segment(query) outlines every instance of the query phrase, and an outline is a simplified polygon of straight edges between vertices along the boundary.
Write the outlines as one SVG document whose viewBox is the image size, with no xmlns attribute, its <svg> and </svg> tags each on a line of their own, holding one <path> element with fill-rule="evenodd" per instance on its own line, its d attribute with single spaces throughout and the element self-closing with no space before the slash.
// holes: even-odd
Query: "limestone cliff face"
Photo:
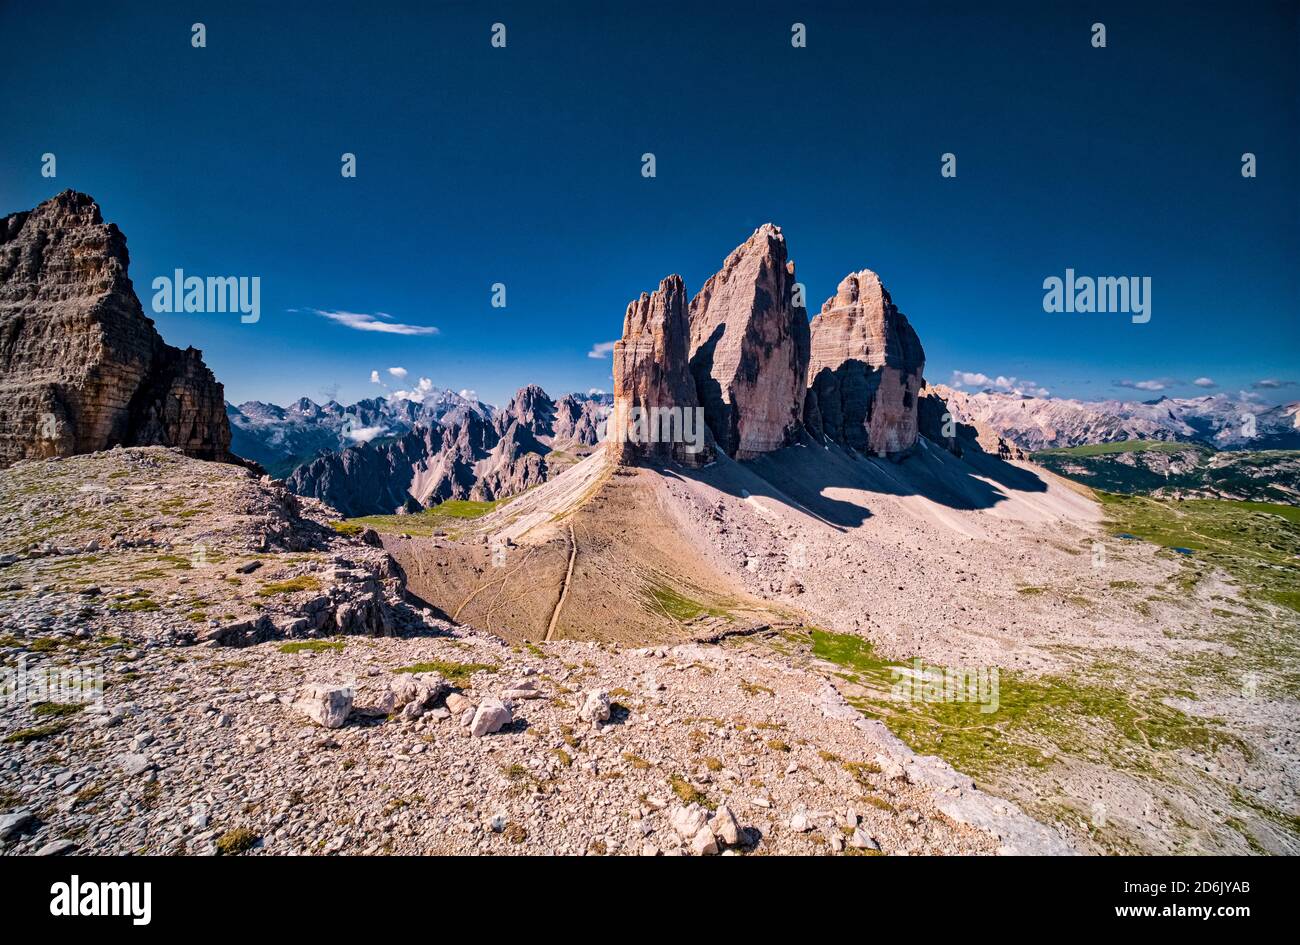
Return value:
<svg viewBox="0 0 1300 945">
<path fill-rule="evenodd" d="M 846 276 L 812 323 L 805 421 L 810 433 L 875 455 L 894 456 L 905 453 L 915 444 L 918 433 L 918 399 L 923 382 L 924 351 L 914 330 L 895 306 L 876 273 L 864 270 Z"/>
<path fill-rule="evenodd" d="M 809 355 L 809 325 L 804 307 L 793 304 L 794 266 L 788 261 L 786 242 L 779 227 L 767 223 L 727 257 L 721 270 L 708 280 L 690 304 L 690 366 L 705 417 L 719 448 L 735 459 L 748 459 L 790 444 L 799 432 L 805 397 L 805 379 Z"/>
<path fill-rule="evenodd" d="M 1004 460 L 1026 460 L 1030 457 L 1020 447 L 1004 438 L 993 428 L 969 411 L 965 395 L 942 385 L 926 387 L 919 400 L 919 433 L 959 456 L 966 450 L 974 449 L 995 455 Z"/>
<path fill-rule="evenodd" d="M 608 427 L 607 444 L 617 459 L 626 463 L 642 457 L 669 458 L 696 465 L 709 461 L 710 454 L 694 382 L 687 364 L 689 332 L 685 288 L 680 275 L 666 277 L 653 294 L 644 293 L 628 305 L 625 315 L 622 339 L 616 343 L 613 354 L 614 404 Z"/>
<path fill-rule="evenodd" d="M 87 453 L 117 446 L 161 445 L 181 448 L 188 455 L 202 459 L 229 460 L 230 432 L 225 412 L 223 391 L 194 348 L 182 351 L 165 344 L 141 306 L 128 275 L 129 258 L 123 233 L 113 224 L 104 224 L 98 205 L 87 195 L 67 190 L 33 209 L 0 219 L 0 467 L 25 458 Z"/>
</svg>

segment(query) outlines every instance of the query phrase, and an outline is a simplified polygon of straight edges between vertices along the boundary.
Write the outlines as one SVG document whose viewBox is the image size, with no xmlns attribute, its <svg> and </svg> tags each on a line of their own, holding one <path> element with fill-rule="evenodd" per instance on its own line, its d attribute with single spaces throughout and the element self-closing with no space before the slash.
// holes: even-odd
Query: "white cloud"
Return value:
<svg viewBox="0 0 1300 945">
<path fill-rule="evenodd" d="M 478 397 L 476 390 L 468 389 L 463 389 L 459 391 L 459 396 L 468 400 L 477 401 Z"/>
<path fill-rule="evenodd" d="M 391 316 L 381 312 L 375 314 L 307 309 L 307 311 L 350 328 L 363 331 L 386 333 L 409 336 L 432 335 L 438 334 L 439 329 L 433 326 L 424 326 L 410 325 L 391 321 Z"/>
<path fill-rule="evenodd" d="M 391 367 L 387 369 L 388 374 L 397 379 L 401 380 L 406 378 L 409 372 L 403 367 Z"/>
<path fill-rule="evenodd" d="M 1272 378 L 1265 378 L 1257 381 L 1252 384 L 1252 388 L 1257 389 L 1277 389 L 1294 386 L 1297 382 L 1290 380 L 1280 380 Z"/>
<path fill-rule="evenodd" d="M 382 426 L 356 428 L 344 431 L 345 435 L 356 443 L 366 443 L 378 436 L 387 432 L 386 427 Z"/>
<path fill-rule="evenodd" d="M 590 396 L 600 396 L 605 395 L 606 391 L 593 387 L 589 389 L 588 394 Z"/>
<path fill-rule="evenodd" d="M 410 390 L 402 390 L 394 391 L 389 397 L 394 400 L 407 400 L 421 404 L 434 390 L 432 379 L 422 376 L 415 387 Z"/>
<path fill-rule="evenodd" d="M 984 389 L 992 389 L 1004 392 L 1039 398 L 1048 398 L 1051 392 L 1030 380 L 1004 376 L 991 377 L 980 372 L 953 371 L 951 385 L 955 387 L 969 386 Z"/>
<path fill-rule="evenodd" d="M 1151 392 L 1156 392 L 1163 391 L 1176 382 L 1168 379 L 1155 379 L 1136 381 L 1125 379 L 1113 382 L 1115 386 Z"/>
<path fill-rule="evenodd" d="M 380 376 L 378 370 L 372 370 L 370 376 L 370 383 L 381 384 Z"/>
<path fill-rule="evenodd" d="M 611 354 L 617 341 L 608 341 L 595 344 L 587 354 L 587 358 L 598 359 L 603 359 Z"/>
<path fill-rule="evenodd" d="M 1197 377 L 1192 383 L 1196 386 L 1204 388 L 1209 388 L 1217 386 L 1216 382 L 1212 379 L 1208 377 Z"/>
</svg>

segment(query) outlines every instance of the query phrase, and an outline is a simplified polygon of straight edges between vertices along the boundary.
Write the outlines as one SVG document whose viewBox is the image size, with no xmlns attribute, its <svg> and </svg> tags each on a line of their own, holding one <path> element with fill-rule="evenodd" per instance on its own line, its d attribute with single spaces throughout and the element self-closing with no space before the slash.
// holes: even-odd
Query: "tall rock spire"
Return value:
<svg viewBox="0 0 1300 945">
<path fill-rule="evenodd" d="M 809 325 L 804 307 L 794 301 L 794 265 L 788 261 L 786 242 L 779 227 L 766 223 L 726 258 L 720 271 L 708 280 L 690 304 L 690 366 L 707 423 L 720 449 L 736 459 L 748 459 L 790 444 L 798 432 L 803 411 L 806 369 L 809 355 Z"/>
<path fill-rule="evenodd" d="M 686 292 L 681 276 L 672 275 L 664 279 L 653 294 L 643 293 L 628 305 L 625 315 L 622 338 L 616 343 L 613 356 L 614 404 L 608 423 L 607 446 L 621 462 L 631 462 L 640 457 L 669 458 L 696 466 L 708 461 L 711 455 L 703 417 L 687 362 L 689 328 L 686 310 Z"/>
<path fill-rule="evenodd" d="M 89 196 L 68 190 L 30 210 L 0 218 L 0 467 L 25 458 L 84 453 L 126 444 L 175 446 L 201 459 L 229 459 L 230 432 L 224 406 L 224 393 L 196 349 L 180 350 L 165 344 L 141 306 L 127 272 L 129 261 L 125 237 L 115 225 L 104 223 L 98 206 Z"/>
<path fill-rule="evenodd" d="M 878 455 L 891 456 L 907 452 L 915 443 L 917 435 L 917 403 L 923 381 L 924 352 L 918 337 L 903 314 L 898 311 L 877 275 L 869 269 L 847 275 L 812 323 L 805 422 L 810 432 L 838 443 Z"/>
</svg>

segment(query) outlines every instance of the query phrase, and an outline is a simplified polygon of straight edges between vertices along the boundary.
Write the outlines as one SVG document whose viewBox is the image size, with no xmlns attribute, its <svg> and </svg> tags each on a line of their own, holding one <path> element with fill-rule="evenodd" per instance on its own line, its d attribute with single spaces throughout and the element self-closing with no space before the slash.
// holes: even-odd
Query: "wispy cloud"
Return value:
<svg viewBox="0 0 1300 945">
<path fill-rule="evenodd" d="M 1252 388 L 1257 389 L 1278 389 L 1295 386 L 1297 382 L 1293 380 L 1280 380 L 1272 378 L 1265 378 L 1257 381 L 1252 384 Z"/>
<path fill-rule="evenodd" d="M 392 321 L 390 315 L 380 312 L 374 314 L 312 309 L 306 311 L 356 330 L 409 336 L 438 335 L 439 329 L 433 326 L 411 325 Z"/>
<path fill-rule="evenodd" d="M 988 389 L 1034 397 L 1045 398 L 1050 396 L 1050 391 L 1030 380 L 1001 375 L 994 377 L 979 372 L 953 371 L 951 385 L 955 387 L 965 386 Z"/>
<path fill-rule="evenodd" d="M 387 370 L 388 374 L 397 379 L 405 379 L 409 372 L 403 367 L 389 367 Z"/>
<path fill-rule="evenodd" d="M 1151 392 L 1158 392 L 1166 389 L 1177 382 L 1170 379 L 1153 379 L 1137 381 L 1125 379 L 1112 382 L 1114 386 Z"/>
<path fill-rule="evenodd" d="M 613 351 L 617 341 L 608 341 L 594 344 L 591 349 L 587 354 L 587 358 L 598 359 L 603 359 L 609 356 Z"/>
<path fill-rule="evenodd" d="M 1210 388 L 1218 386 L 1212 378 L 1207 377 L 1198 377 L 1192 382 L 1195 386 L 1205 388 Z"/>
</svg>

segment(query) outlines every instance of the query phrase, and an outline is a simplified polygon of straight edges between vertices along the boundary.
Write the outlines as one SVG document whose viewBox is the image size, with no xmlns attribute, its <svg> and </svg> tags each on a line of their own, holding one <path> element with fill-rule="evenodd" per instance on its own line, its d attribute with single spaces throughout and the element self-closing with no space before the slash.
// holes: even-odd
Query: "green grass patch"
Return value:
<svg viewBox="0 0 1300 945">
<path fill-rule="evenodd" d="M 341 534 L 355 536 L 368 526 L 381 534 L 409 534 L 416 537 L 429 537 L 436 531 L 453 532 L 468 522 L 478 519 L 506 503 L 508 498 L 491 501 L 448 500 L 434 507 L 413 514 L 363 516 L 332 523 L 335 530 Z"/>
<path fill-rule="evenodd" d="M 653 583 L 645 591 L 655 608 L 673 620 L 684 622 L 706 615 L 731 620 L 731 615 L 729 611 L 715 604 L 708 604 L 688 597 L 663 583 Z"/>
<path fill-rule="evenodd" d="M 706 809 L 714 810 L 717 805 L 704 793 L 698 790 L 683 777 L 679 775 L 675 775 L 670 778 L 670 785 L 673 792 L 685 806 L 696 802 Z"/>
<path fill-rule="evenodd" d="M 319 579 L 311 575 L 301 575 L 284 581 L 268 583 L 259 588 L 257 592 L 258 596 L 269 597 L 284 594 L 315 590 L 321 588 Z"/>
<path fill-rule="evenodd" d="M 55 722 L 44 725 L 23 729 L 5 736 L 2 742 L 12 744 L 23 744 L 51 737 L 60 733 L 67 727 L 67 722 Z"/>
<path fill-rule="evenodd" d="M 454 685 L 458 687 L 465 687 L 470 681 L 472 676 L 479 672 L 494 673 L 498 671 L 499 667 L 491 664 L 475 663 L 463 663 L 435 660 L 415 664 L 394 669 L 395 673 L 417 673 L 436 672 L 442 674 Z"/>
<path fill-rule="evenodd" d="M 160 610 L 160 605 L 151 599 L 145 598 L 138 598 L 132 600 L 115 603 L 110 605 L 111 610 L 122 612 L 150 612 Z"/>
<path fill-rule="evenodd" d="M 1182 593 L 1193 589 L 1206 567 L 1220 567 L 1255 595 L 1294 610 L 1300 610 L 1300 508 L 1281 504 L 1205 499 L 1171 501 L 1097 491 L 1096 495 L 1107 513 L 1112 534 L 1128 534 L 1169 549 L 1185 549 L 1193 553 L 1185 561 L 1179 589 Z"/>
<path fill-rule="evenodd" d="M 295 641 L 283 644 L 278 648 L 280 653 L 295 654 L 303 652 L 339 652 L 343 650 L 346 642 L 341 641 L 307 640 L 305 641 Z"/>
<path fill-rule="evenodd" d="M 39 717 L 49 717 L 60 718 L 74 715 L 84 710 L 85 704 L 79 703 L 36 702 L 32 707 L 33 713 Z"/>
<path fill-rule="evenodd" d="M 1174 453 L 1190 450 L 1212 454 L 1214 450 L 1200 444 L 1181 442 L 1137 440 L 1125 440 L 1107 443 L 1093 444 L 1039 451 L 1032 454 L 1035 458 L 1042 456 L 1085 457 L 1144 451 L 1150 451 Z"/>
<path fill-rule="evenodd" d="M 1062 676 L 1031 677 L 1011 671 L 998 672 L 996 710 L 982 713 L 981 709 L 995 701 L 917 701 L 891 698 L 904 666 L 876 656 L 870 643 L 860 637 L 814 629 L 811 634 L 813 655 L 837 666 L 842 677 L 864 688 L 865 694 L 850 696 L 849 701 L 865 715 L 878 719 L 918 753 L 939 755 L 964 772 L 979 777 L 1022 767 L 1045 767 L 1060 753 L 1089 758 L 1123 770 L 1149 773 L 1160 752 L 1183 750 L 1209 755 L 1222 745 L 1238 743 L 1211 720 L 1192 717 L 1161 702 L 1161 693 L 1122 690 L 1082 679 Z"/>
<path fill-rule="evenodd" d="M 237 855 L 253 848 L 259 838 L 257 834 L 251 830 L 242 827 L 230 830 L 221 835 L 216 842 L 216 845 L 219 855 Z"/>
</svg>

